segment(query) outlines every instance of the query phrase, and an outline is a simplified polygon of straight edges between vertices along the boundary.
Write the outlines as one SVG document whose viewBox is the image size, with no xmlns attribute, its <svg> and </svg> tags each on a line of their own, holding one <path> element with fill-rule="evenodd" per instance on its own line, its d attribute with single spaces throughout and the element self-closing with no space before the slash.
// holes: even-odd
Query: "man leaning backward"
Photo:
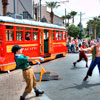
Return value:
<svg viewBox="0 0 100 100">
<path fill-rule="evenodd" d="M 22 50 L 21 46 L 17 45 L 14 45 L 12 48 L 12 52 L 13 52 L 15 56 L 15 60 L 17 65 L 19 69 L 22 69 L 23 75 L 24 80 L 25 78 L 26 83 L 26 87 L 24 92 L 22 96 L 20 96 L 20 100 L 25 100 L 25 97 L 32 91 L 32 87 L 34 89 L 36 96 L 38 96 L 44 93 L 44 91 L 39 91 L 36 87 L 36 79 L 32 69 L 30 65 L 29 64 L 30 61 L 38 61 L 35 59 L 40 59 L 41 61 L 45 60 L 41 57 L 30 57 L 32 58 L 28 57 L 27 57 L 22 54 Z"/>
</svg>

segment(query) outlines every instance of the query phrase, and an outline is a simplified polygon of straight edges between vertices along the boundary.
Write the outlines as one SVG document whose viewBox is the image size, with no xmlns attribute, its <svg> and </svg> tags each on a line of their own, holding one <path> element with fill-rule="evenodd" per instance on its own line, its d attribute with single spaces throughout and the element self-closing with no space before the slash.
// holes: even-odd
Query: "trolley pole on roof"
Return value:
<svg viewBox="0 0 100 100">
<path fill-rule="evenodd" d="M 41 20 L 41 0 L 40 1 L 40 22 Z"/>
</svg>

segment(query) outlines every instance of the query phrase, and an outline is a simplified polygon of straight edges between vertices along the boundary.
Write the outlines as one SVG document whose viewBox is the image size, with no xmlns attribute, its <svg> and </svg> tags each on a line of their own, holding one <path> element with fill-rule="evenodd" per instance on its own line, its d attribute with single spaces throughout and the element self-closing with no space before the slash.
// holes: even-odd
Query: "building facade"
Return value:
<svg viewBox="0 0 100 100">
<path fill-rule="evenodd" d="M 40 7 L 39 2 L 40 0 L 8 0 L 7 12 L 8 16 L 9 14 L 13 14 L 16 13 L 16 15 L 22 15 L 23 18 L 28 18 L 26 19 L 31 18 L 32 18 L 38 21 L 40 21 Z M 41 6 L 41 18 L 45 18 L 46 19 L 49 24 L 50 22 L 50 12 L 47 11 L 47 7 L 45 6 Z M 56 15 L 55 14 L 53 20 L 54 24 L 63 25 L 63 21 L 62 18 Z M 2 4 L 2 0 L 0 0 L 0 15 L 3 15 L 3 9 L 1 8 L 3 8 Z M 15 4 L 15 9 L 14 10 L 14 6 Z M 15 1 L 15 3 L 13 2 Z"/>
</svg>

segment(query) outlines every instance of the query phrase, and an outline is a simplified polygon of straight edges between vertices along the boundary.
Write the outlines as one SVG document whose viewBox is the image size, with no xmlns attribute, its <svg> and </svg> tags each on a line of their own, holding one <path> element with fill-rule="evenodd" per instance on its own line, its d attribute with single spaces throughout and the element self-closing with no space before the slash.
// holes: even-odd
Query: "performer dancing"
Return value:
<svg viewBox="0 0 100 100">
<path fill-rule="evenodd" d="M 83 49 L 87 48 L 86 45 L 86 43 L 84 41 L 81 46 L 81 43 L 79 46 L 79 59 L 75 62 L 73 62 L 74 67 L 75 67 L 77 62 L 79 62 L 83 59 L 84 59 L 86 63 L 86 67 L 88 68 L 88 59 L 86 55 L 84 50 Z"/>
</svg>

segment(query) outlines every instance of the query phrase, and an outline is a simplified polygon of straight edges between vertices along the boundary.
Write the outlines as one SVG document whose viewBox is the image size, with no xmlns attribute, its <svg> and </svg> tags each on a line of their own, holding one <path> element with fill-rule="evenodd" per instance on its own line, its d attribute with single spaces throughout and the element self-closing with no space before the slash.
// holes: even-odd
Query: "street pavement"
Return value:
<svg viewBox="0 0 100 100">
<path fill-rule="evenodd" d="M 57 72 L 59 75 L 59 80 L 42 81 L 42 83 L 37 87 L 40 89 L 45 91 L 45 93 L 43 96 L 39 97 L 35 97 L 35 96 L 34 92 L 29 95 L 28 95 L 26 100 L 99 100 L 100 98 L 100 80 L 99 73 L 97 67 L 95 68 L 93 72 L 93 76 L 88 79 L 87 81 L 83 82 L 83 79 L 87 72 L 88 68 L 85 67 L 85 62 L 83 61 L 79 62 L 81 63 L 76 64 L 76 67 L 73 66 L 73 62 L 77 60 L 78 58 L 78 54 L 67 54 L 67 56 L 65 57 L 58 58 L 54 60 L 52 60 L 48 62 L 42 63 L 43 66 L 46 70 L 46 67 L 49 71 L 53 72 Z M 0 73 L 0 100 L 19 100 L 20 95 L 23 93 L 25 87 L 25 83 L 22 77 L 22 75 L 21 70 L 13 70 L 15 71 L 11 71 L 8 75 L 8 73 Z M 89 57 L 89 61 L 88 65 L 89 65 L 91 61 L 91 57 Z M 34 65 L 33 68 L 34 71 L 34 68 L 38 67 L 38 65 Z"/>
</svg>

